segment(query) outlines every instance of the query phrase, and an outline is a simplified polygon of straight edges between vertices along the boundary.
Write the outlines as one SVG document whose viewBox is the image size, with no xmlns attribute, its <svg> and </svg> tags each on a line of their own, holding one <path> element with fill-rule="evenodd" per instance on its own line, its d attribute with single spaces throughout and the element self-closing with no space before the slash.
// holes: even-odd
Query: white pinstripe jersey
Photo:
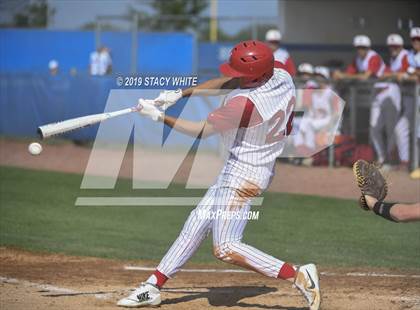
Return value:
<svg viewBox="0 0 420 310">
<path fill-rule="evenodd" d="M 276 61 L 278 61 L 284 64 L 285 64 L 289 57 L 290 57 L 288 52 L 287 50 L 282 48 L 278 48 L 273 54 Z"/>
<path fill-rule="evenodd" d="M 419 69 L 420 67 L 420 52 L 416 52 L 415 50 L 412 50 L 409 52 L 408 59 L 410 66 L 411 67 L 415 69 Z"/>
<path fill-rule="evenodd" d="M 262 122 L 252 127 L 242 128 L 229 130 L 221 133 L 222 140 L 224 145 L 228 150 L 228 157 L 218 183 L 227 186 L 235 187 L 239 186 L 243 179 L 254 183 L 262 189 L 267 187 L 273 175 L 274 166 L 276 158 L 282 153 L 286 139 L 287 124 L 294 106 L 295 92 L 295 87 L 292 79 L 288 73 L 283 69 L 275 68 L 273 76 L 263 85 L 255 88 L 234 90 L 225 98 L 225 103 L 234 97 L 241 96 L 245 97 L 252 101 L 256 110 L 262 118 Z"/>
<path fill-rule="evenodd" d="M 391 72 L 400 72 L 404 67 L 404 62 L 407 62 L 407 66 L 408 64 L 408 57 L 409 53 L 407 50 L 403 49 L 402 49 L 399 54 L 395 58 L 391 58 L 389 68 Z"/>
<path fill-rule="evenodd" d="M 379 67 L 375 73 L 374 71 L 374 76 L 378 77 L 382 76 L 384 72 L 386 67 L 385 64 L 379 54 L 372 50 L 369 50 L 365 58 L 356 57 L 355 61 L 355 65 L 357 69 L 358 72 L 363 73 L 369 70 L 369 65 L 370 61 L 374 58 L 378 58 L 378 60 L 380 63 Z"/>
<path fill-rule="evenodd" d="M 335 94 L 330 86 L 329 86 L 319 91 L 314 91 L 312 95 L 311 101 L 312 105 L 308 112 L 310 117 L 317 119 L 328 117 L 332 116 L 332 109 L 333 111 L 332 102 L 335 98 Z"/>
</svg>

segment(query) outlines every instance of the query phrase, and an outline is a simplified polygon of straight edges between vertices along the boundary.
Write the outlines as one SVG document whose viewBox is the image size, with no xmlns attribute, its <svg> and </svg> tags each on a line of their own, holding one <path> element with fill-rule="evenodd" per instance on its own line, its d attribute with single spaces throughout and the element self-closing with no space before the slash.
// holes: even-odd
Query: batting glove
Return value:
<svg viewBox="0 0 420 310">
<path fill-rule="evenodd" d="M 160 93 L 158 97 L 154 99 L 154 101 L 155 105 L 160 107 L 164 110 L 175 104 L 178 100 L 182 98 L 182 92 L 181 88 L 176 90 L 165 90 L 161 92 Z"/>
<path fill-rule="evenodd" d="M 163 117 L 163 112 L 158 109 L 154 104 L 153 100 L 151 100 L 139 99 L 137 107 L 140 115 L 142 115 L 150 118 L 155 121 L 156 121 L 160 120 L 158 119 Z"/>
</svg>

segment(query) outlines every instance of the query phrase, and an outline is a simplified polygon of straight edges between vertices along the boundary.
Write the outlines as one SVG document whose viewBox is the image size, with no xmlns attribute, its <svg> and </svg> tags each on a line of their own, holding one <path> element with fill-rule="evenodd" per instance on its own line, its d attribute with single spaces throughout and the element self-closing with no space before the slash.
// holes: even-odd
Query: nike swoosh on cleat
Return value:
<svg viewBox="0 0 420 310">
<path fill-rule="evenodd" d="M 306 272 L 310 280 L 311 284 L 308 288 L 309 289 L 313 289 L 315 288 L 315 284 L 313 280 L 307 270 L 306 271 Z"/>
<path fill-rule="evenodd" d="M 149 292 L 146 291 L 146 292 L 141 293 L 137 295 L 138 302 L 142 302 L 146 301 L 150 299 Z"/>
</svg>

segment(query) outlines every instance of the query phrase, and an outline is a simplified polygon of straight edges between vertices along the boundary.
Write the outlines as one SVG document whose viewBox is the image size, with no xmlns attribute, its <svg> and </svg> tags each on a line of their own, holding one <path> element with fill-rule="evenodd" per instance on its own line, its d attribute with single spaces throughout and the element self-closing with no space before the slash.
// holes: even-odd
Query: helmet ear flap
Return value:
<svg viewBox="0 0 420 310">
<path fill-rule="evenodd" d="M 270 79 L 272 77 L 274 68 L 272 70 L 265 72 L 259 77 L 243 78 L 244 83 L 243 81 L 242 85 L 246 87 L 255 87 L 264 83 Z"/>
</svg>

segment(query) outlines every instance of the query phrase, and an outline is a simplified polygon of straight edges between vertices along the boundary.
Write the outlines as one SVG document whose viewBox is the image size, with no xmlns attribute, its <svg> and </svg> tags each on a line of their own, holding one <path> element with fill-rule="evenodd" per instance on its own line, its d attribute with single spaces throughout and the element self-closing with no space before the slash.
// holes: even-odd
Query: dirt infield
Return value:
<svg viewBox="0 0 420 310">
<path fill-rule="evenodd" d="M 123 270 L 125 265 L 154 266 L 151 262 L 134 261 L 129 262 L 92 258 L 75 257 L 56 254 L 42 254 L 7 248 L 0 248 L 0 309 L 117 309 L 115 302 L 148 275 L 149 272 Z M 191 273 L 181 272 L 173 279 L 169 281 L 163 293 L 162 309 L 244 309 L 307 309 L 301 296 L 288 282 L 264 277 L 253 273 Z M 385 273 L 400 276 L 362 276 L 363 270 L 320 268 L 322 273 L 323 310 L 375 310 L 420 309 L 420 278 L 415 278 L 406 271 L 390 270 L 369 270 L 369 272 Z M 360 272 L 360 276 L 349 276 L 345 274 L 351 271 Z M 221 263 L 211 268 L 232 268 Z M 189 265 L 185 268 L 205 268 L 206 266 Z"/>
<path fill-rule="evenodd" d="M 353 181 L 353 176 L 350 168 L 304 167 L 298 167 L 285 164 L 278 164 L 276 168 L 276 176 L 268 191 L 302 194 L 307 194 L 320 196 L 352 199 L 356 200 L 360 194 Z M 84 174 L 92 150 L 88 147 L 82 147 L 69 143 L 63 143 L 51 145 L 45 144 L 44 150 L 40 156 L 31 156 L 27 150 L 28 142 L 9 140 L 11 139 L 0 138 L 0 165 L 7 165 L 27 168 Z M 420 201 L 420 181 L 411 180 L 407 172 L 399 171 L 391 171 L 387 177 L 391 187 L 387 198 L 395 201 L 414 202 Z M 211 184 L 220 170 L 221 162 L 218 157 L 209 154 L 206 158 L 205 170 L 196 179 L 192 179 L 192 183 L 202 183 Z M 142 153 L 149 164 L 145 168 L 150 170 L 144 174 L 158 182 L 160 177 L 154 168 L 164 162 L 167 166 L 174 160 L 173 154 L 156 156 L 156 153 Z M 121 167 L 119 176 L 131 178 L 133 157 L 132 152 L 127 152 Z M 100 167 L 106 167 L 108 161 L 112 161 L 113 156 L 117 156 L 111 151 L 103 151 L 104 162 Z M 187 172 L 181 169 L 176 177 L 185 180 Z"/>
<path fill-rule="evenodd" d="M 149 275 L 150 271 L 136 271 L 123 269 L 128 265 L 154 267 L 157 262 L 143 261 L 120 261 L 95 258 L 69 256 L 57 254 L 34 253 L 17 249 L 0 247 L 0 309 L 117 309 L 115 302 Z M 293 310 L 306 309 L 303 297 L 287 282 L 268 278 L 252 273 L 180 272 L 174 279 L 170 280 L 162 293 L 163 300 L 162 309 L 289 309 Z M 412 271 L 392 269 L 349 269 L 320 266 L 324 310 L 379 310 L 420 309 L 420 277 L 419 270 Z M 357 199 L 358 192 L 354 184 L 352 172 L 350 168 L 306 168 L 287 165 L 278 165 L 276 178 L 270 188 L 271 191 Z M 2 138 L 0 142 L 0 164 L 35 169 L 77 173 L 83 173 L 88 162 L 91 149 L 67 143 L 44 145 L 44 150 L 41 156 L 35 157 L 28 154 L 27 149 L 28 142 L 10 140 Z M 406 172 L 392 172 L 388 178 L 391 184 L 389 199 L 408 201 L 420 200 L 419 181 L 410 180 Z M 133 160 L 131 152 L 127 152 L 119 176 L 131 177 Z M 213 265 L 190 264 L 185 267 L 190 269 L 217 268 L 234 268 L 220 262 Z M 209 155 L 207 169 L 211 171 L 218 171 L 218 159 Z M 149 156 L 151 165 L 171 159 Z M 182 171 L 176 175 L 181 179 L 185 177 L 185 172 Z M 108 161 L 113 157 L 112 152 L 105 154 Z"/>
</svg>

